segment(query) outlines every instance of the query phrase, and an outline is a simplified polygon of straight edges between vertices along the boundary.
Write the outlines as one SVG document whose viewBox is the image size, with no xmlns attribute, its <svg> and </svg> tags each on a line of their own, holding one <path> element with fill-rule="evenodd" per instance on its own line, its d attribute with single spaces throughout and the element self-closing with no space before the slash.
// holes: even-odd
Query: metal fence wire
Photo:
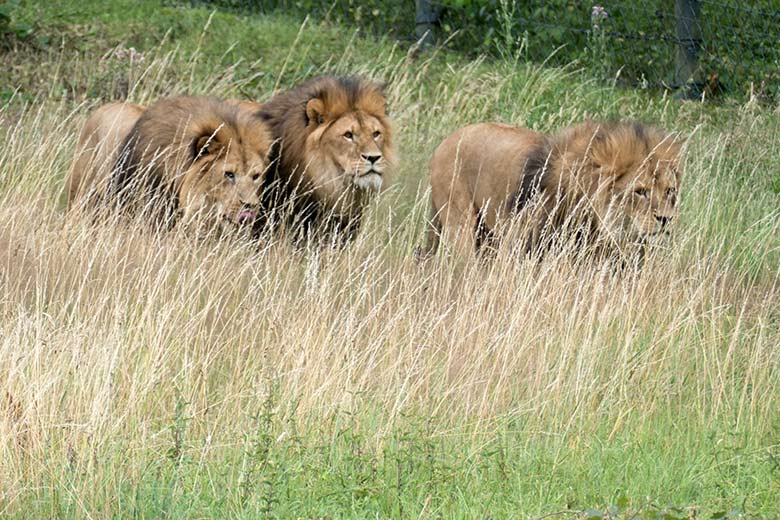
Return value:
<svg viewBox="0 0 780 520">
<path fill-rule="evenodd" d="M 493 12 L 476 12 L 463 2 L 436 2 L 444 32 L 457 28 L 466 34 L 464 39 L 501 49 L 512 43 L 531 61 L 547 60 L 553 64 L 580 63 L 601 77 L 641 87 L 683 88 L 686 95 L 692 97 L 728 94 L 739 96 L 756 95 L 776 100 L 780 89 L 780 46 L 776 43 L 780 34 L 780 0 L 744 2 L 696 0 L 632 1 L 517 0 L 513 2 L 498 0 Z"/>
<path fill-rule="evenodd" d="M 554 65 L 575 64 L 606 80 L 642 88 L 676 89 L 687 97 L 752 96 L 774 102 L 780 98 L 780 0 L 588 0 L 362 0 L 216 0 L 208 3 L 262 13 L 276 12 L 334 20 L 370 34 L 379 34 L 402 39 L 412 39 L 429 30 L 438 43 L 462 52 L 514 57 Z"/>
</svg>

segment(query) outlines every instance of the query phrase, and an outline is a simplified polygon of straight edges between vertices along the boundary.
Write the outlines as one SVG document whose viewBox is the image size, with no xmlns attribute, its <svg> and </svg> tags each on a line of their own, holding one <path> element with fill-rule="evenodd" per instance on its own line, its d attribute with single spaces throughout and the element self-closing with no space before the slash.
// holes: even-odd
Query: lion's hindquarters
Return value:
<svg viewBox="0 0 780 520">
<path fill-rule="evenodd" d="M 449 246 L 464 253 L 471 253 L 486 248 L 495 249 L 500 241 L 498 228 L 502 226 L 509 215 L 508 202 L 514 192 L 518 189 L 523 172 L 523 153 L 530 143 L 536 141 L 538 135 L 526 130 L 499 124 L 481 123 L 459 129 L 444 140 L 436 149 L 431 160 L 431 202 L 433 214 L 438 220 L 441 229 L 437 230 L 434 241 L 429 240 L 429 244 L 437 244 L 440 234 Z M 435 251 L 435 245 L 428 250 Z"/>
<path fill-rule="evenodd" d="M 111 103 L 100 107 L 92 113 L 85 123 L 78 142 L 66 184 L 68 208 L 94 209 L 107 195 L 108 186 L 117 155 L 127 136 L 143 112 L 145 107 L 126 103 Z"/>
</svg>

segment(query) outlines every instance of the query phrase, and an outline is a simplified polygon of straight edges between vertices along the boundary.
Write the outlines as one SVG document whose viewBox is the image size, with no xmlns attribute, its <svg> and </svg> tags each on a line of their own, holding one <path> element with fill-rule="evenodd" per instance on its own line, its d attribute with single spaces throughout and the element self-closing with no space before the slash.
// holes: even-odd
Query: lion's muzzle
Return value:
<svg viewBox="0 0 780 520">
<path fill-rule="evenodd" d="M 357 176 L 354 181 L 355 185 L 360 188 L 366 190 L 378 191 L 381 189 L 383 182 L 382 172 L 373 168 Z"/>
<path fill-rule="evenodd" d="M 253 210 L 242 210 L 238 215 L 236 220 L 240 224 L 244 224 L 248 223 L 256 218 L 257 212 Z"/>
</svg>

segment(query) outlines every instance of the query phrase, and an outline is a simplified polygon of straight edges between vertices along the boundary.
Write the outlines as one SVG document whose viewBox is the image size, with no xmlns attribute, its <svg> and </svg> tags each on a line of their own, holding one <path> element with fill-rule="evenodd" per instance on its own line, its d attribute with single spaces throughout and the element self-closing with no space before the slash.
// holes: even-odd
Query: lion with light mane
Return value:
<svg viewBox="0 0 780 520">
<path fill-rule="evenodd" d="M 268 167 L 272 138 L 267 126 L 235 102 L 227 102 L 205 97 L 175 97 L 161 100 L 146 109 L 138 105 L 112 103 L 99 108 L 89 118 L 83 129 L 67 185 L 69 205 L 91 208 L 99 205 L 146 212 L 156 221 L 182 218 L 186 223 L 205 216 L 206 222 L 222 226 L 227 223 L 235 225 L 253 224 L 260 210 L 260 190 Z"/>
<path fill-rule="evenodd" d="M 636 123 L 615 122 L 602 124 L 587 121 L 549 136 L 518 127 L 493 123 L 476 124 L 459 129 L 444 140 L 436 149 L 431 160 L 432 213 L 424 257 L 436 252 L 441 236 L 457 250 L 478 252 L 497 247 L 508 224 L 520 229 L 519 238 L 526 253 L 539 252 L 563 236 L 575 236 L 580 245 L 598 243 L 600 248 L 620 248 L 628 244 L 646 244 L 668 234 L 669 224 L 677 215 L 681 174 L 680 163 L 681 145 L 674 137 L 659 129 Z"/>
<path fill-rule="evenodd" d="M 359 228 L 364 210 L 371 197 L 385 186 L 390 167 L 394 162 L 391 125 L 386 113 L 386 101 L 382 85 L 357 78 L 339 78 L 327 76 L 311 80 L 289 91 L 280 93 L 264 104 L 257 115 L 271 126 L 276 143 L 272 156 L 276 163 L 265 180 L 264 209 L 276 212 L 276 216 L 264 224 L 275 228 L 282 220 L 286 221 L 296 238 L 304 238 L 313 234 L 328 234 L 333 232 L 345 239 L 353 238 Z"/>
</svg>

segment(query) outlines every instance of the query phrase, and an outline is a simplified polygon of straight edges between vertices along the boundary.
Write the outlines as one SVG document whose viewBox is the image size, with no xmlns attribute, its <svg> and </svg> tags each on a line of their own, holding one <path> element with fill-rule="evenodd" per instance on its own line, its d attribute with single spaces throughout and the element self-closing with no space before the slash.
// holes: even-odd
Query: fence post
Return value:
<svg viewBox="0 0 780 520">
<path fill-rule="evenodd" d="M 700 19 L 701 5 L 701 0 L 675 0 L 676 35 L 678 42 L 675 69 L 675 86 L 682 89 L 681 93 L 682 97 L 695 98 L 701 94 L 695 84 L 698 66 L 699 52 L 702 44 Z"/>
<path fill-rule="evenodd" d="M 416 6 L 416 13 L 415 20 L 416 24 L 415 33 L 417 40 L 424 46 L 435 44 L 435 37 L 433 29 L 434 24 L 437 20 L 436 15 L 430 0 L 415 0 Z"/>
</svg>

